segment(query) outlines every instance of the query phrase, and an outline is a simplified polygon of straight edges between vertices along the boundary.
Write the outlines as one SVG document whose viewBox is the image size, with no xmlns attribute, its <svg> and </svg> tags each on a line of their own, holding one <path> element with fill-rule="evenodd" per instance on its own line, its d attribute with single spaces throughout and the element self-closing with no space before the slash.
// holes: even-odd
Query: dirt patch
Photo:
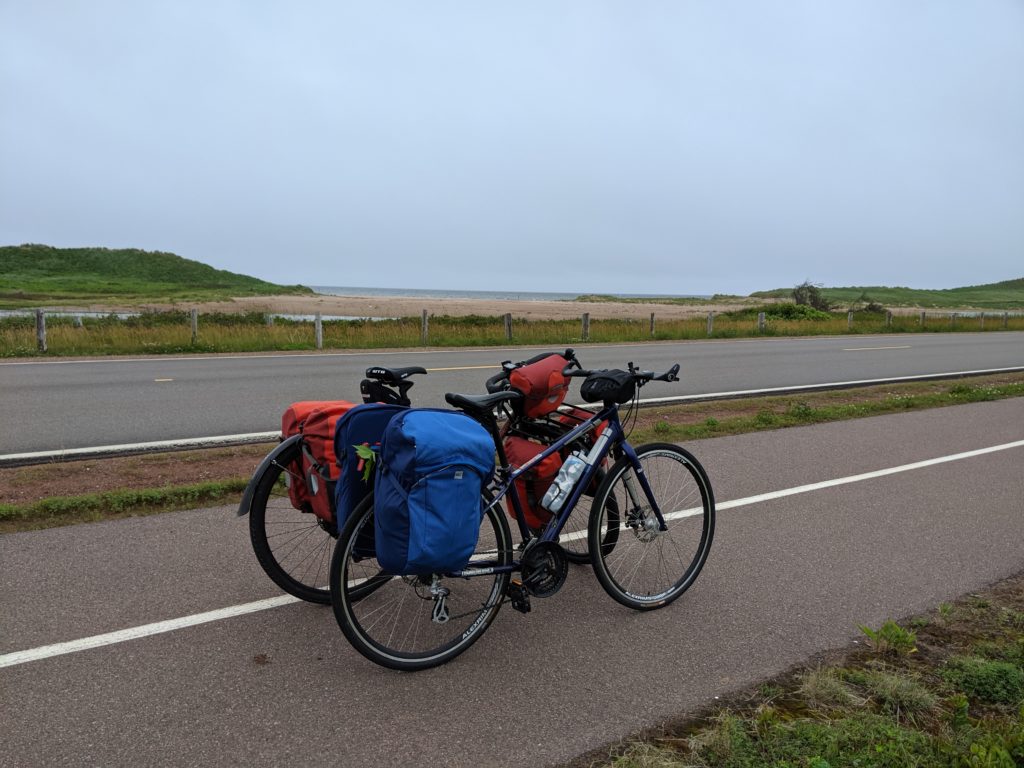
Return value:
<svg viewBox="0 0 1024 768">
<path fill-rule="evenodd" d="M 266 444 L 117 458 L 62 462 L 26 467 L 0 469 L 0 504 L 21 504 L 56 497 L 69 497 L 115 490 L 162 488 L 251 476 L 261 460 L 273 446 Z"/>
</svg>

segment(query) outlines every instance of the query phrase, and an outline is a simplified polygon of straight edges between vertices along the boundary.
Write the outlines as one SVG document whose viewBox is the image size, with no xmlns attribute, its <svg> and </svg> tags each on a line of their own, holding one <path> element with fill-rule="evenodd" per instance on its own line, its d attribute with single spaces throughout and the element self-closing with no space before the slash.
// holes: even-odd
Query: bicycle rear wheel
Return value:
<svg viewBox="0 0 1024 768">
<path fill-rule="evenodd" d="M 325 524 L 315 515 L 295 509 L 289 498 L 287 484 L 291 482 L 304 483 L 302 476 L 294 470 L 302 452 L 297 443 L 283 451 L 258 480 L 252 499 L 249 516 L 251 542 L 259 563 L 270 578 L 284 591 L 306 601 L 325 604 L 330 602 L 328 583 L 331 549 L 335 537 Z"/>
<path fill-rule="evenodd" d="M 339 537 L 331 564 L 330 584 L 332 605 L 337 622 L 351 644 L 365 657 L 380 665 L 402 671 L 414 671 L 437 666 L 451 660 L 467 649 L 483 634 L 495 617 L 504 599 L 510 574 L 486 574 L 465 578 L 446 578 L 442 575 L 414 576 L 391 576 L 383 573 L 376 559 L 359 546 L 360 534 L 373 524 L 373 499 L 371 495 L 356 507 Z M 511 564 L 513 546 L 508 525 L 501 509 L 489 505 L 483 515 L 478 542 L 468 568 Z"/>
<path fill-rule="evenodd" d="M 597 492 L 591 512 L 588 535 L 595 573 L 607 593 L 620 603 L 637 610 L 650 610 L 668 605 L 693 584 L 706 560 L 713 539 L 715 514 L 713 492 L 705 471 L 692 454 L 672 444 L 648 444 L 635 449 L 638 459 L 665 521 L 667 530 L 661 531 L 648 499 L 628 458 L 624 457 L 614 465 Z"/>
</svg>

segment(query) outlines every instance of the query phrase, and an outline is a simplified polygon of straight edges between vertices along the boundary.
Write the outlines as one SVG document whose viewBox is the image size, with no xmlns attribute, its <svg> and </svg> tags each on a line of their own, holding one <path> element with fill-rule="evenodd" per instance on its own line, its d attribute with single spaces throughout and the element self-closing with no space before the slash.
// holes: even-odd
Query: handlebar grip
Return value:
<svg viewBox="0 0 1024 768">
<path fill-rule="evenodd" d="M 589 376 L 592 372 L 591 370 L 576 368 L 569 364 L 562 369 L 562 375 L 566 377 L 574 377 Z"/>
<path fill-rule="evenodd" d="M 509 386 L 508 371 L 504 370 L 487 379 L 485 386 L 488 393 L 493 393 L 506 390 Z"/>
<path fill-rule="evenodd" d="M 659 376 L 655 377 L 655 380 L 669 382 L 674 382 L 679 380 L 677 375 L 680 369 L 680 365 L 677 363 L 672 366 L 669 370 Z"/>
</svg>

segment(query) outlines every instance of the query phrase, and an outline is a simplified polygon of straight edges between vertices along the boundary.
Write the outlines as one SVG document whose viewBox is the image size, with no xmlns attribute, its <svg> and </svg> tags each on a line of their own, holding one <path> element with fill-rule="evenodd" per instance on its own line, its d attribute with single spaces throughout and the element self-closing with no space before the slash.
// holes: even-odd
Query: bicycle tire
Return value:
<svg viewBox="0 0 1024 768">
<path fill-rule="evenodd" d="M 638 610 L 653 610 L 670 604 L 694 583 L 707 559 L 713 538 L 715 522 L 714 496 L 707 474 L 693 455 L 676 445 L 655 443 L 641 446 L 635 451 L 665 520 L 667 531 L 660 531 L 639 482 L 633 484 L 644 503 L 639 506 L 633 504 L 626 489 L 626 481 L 637 476 L 628 457 L 621 458 L 611 469 L 596 494 L 588 527 L 588 536 L 595 574 L 605 591 L 619 603 Z M 612 545 L 602 544 L 613 527 L 618 533 Z"/>
<path fill-rule="evenodd" d="M 353 647 L 366 658 L 384 667 L 402 671 L 416 671 L 438 666 L 454 659 L 479 639 L 493 621 L 504 600 L 510 576 L 506 573 L 440 580 L 450 591 L 447 601 L 452 618 L 444 624 L 432 621 L 436 602 L 429 594 L 429 583 L 416 576 L 392 576 L 383 574 L 374 557 L 356 557 L 360 531 L 373 523 L 373 498 L 371 494 L 356 507 L 339 536 L 331 563 L 330 585 L 332 606 L 337 623 Z M 485 507 L 477 550 L 469 564 L 486 560 L 488 564 L 509 565 L 512 561 L 513 547 L 511 535 L 504 513 L 485 496 L 481 498 Z"/>
<path fill-rule="evenodd" d="M 335 536 L 319 518 L 312 514 L 295 509 L 289 499 L 286 481 L 304 482 L 302 476 L 294 471 L 295 462 L 301 457 L 301 446 L 297 443 L 281 453 L 273 463 L 268 466 L 257 481 L 249 512 L 250 536 L 252 545 L 258 561 L 271 580 L 287 593 L 309 602 L 324 604 L 331 602 L 328 584 L 331 549 Z"/>
</svg>

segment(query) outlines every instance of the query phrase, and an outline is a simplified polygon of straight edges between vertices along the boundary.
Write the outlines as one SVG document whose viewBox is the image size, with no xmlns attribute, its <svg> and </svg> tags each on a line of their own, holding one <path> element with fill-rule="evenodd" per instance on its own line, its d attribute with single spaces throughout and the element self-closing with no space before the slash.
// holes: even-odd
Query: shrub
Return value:
<svg viewBox="0 0 1024 768">
<path fill-rule="evenodd" d="M 1024 670 L 1010 662 L 988 660 L 976 657 L 954 657 L 943 671 L 943 677 L 948 683 L 969 696 L 985 703 L 994 704 L 1016 705 L 1024 703 Z"/>
</svg>

